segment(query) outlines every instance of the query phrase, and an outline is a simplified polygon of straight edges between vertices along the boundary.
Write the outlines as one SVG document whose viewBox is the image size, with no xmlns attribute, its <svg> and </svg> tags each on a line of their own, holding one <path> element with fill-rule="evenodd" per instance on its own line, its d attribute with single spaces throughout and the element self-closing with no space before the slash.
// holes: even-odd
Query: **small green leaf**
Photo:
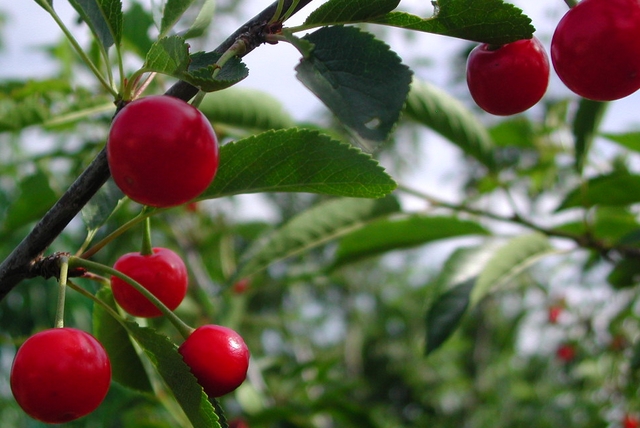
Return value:
<svg viewBox="0 0 640 428">
<path fill-rule="evenodd" d="M 11 231 L 38 219 L 44 215 L 57 200 L 58 196 L 54 190 L 50 186 L 49 178 L 42 170 L 38 170 L 33 174 L 22 179 L 19 184 L 19 195 L 8 208 L 3 227 L 5 231 Z"/>
<path fill-rule="evenodd" d="M 129 334 L 119 321 L 113 318 L 101 305 L 95 304 L 93 311 L 93 333 L 107 351 L 111 364 L 113 380 L 126 387 L 143 392 L 152 392 L 153 390 L 145 369 L 139 356 L 130 340 Z M 97 294 L 98 298 L 109 305 L 112 309 L 117 310 L 113 295 L 108 287 L 103 287 Z"/>
<path fill-rule="evenodd" d="M 573 124 L 573 132 L 575 140 L 575 163 L 578 173 L 582 172 L 586 158 L 606 110 L 608 103 L 589 100 L 583 98 L 580 101 Z"/>
<path fill-rule="evenodd" d="M 388 46 L 370 34 L 361 31 L 354 27 L 325 27 L 303 38 L 313 44 L 314 48 L 310 55 L 303 58 L 296 68 L 298 79 L 323 101 L 344 125 L 363 139 L 364 146 L 369 142 L 382 142 L 386 140 L 398 120 L 409 90 L 411 79 L 411 72 Z"/>
<path fill-rule="evenodd" d="M 426 216 L 418 214 L 400 216 L 400 218 L 387 218 L 376 221 L 346 236 L 340 240 L 335 257 L 334 266 L 338 266 L 389 251 L 408 248 L 429 243 L 437 240 L 468 235 L 484 235 L 488 233 L 486 229 L 474 222 L 463 220 L 453 217 L 442 217 Z"/>
<path fill-rule="evenodd" d="M 406 104 L 405 111 L 407 116 L 430 128 L 455 144 L 467 154 L 471 156 L 490 169 L 496 168 L 492 150 L 493 142 L 487 130 L 472 112 L 467 109 L 462 103 L 442 90 L 426 82 L 414 80 Z"/>
<path fill-rule="evenodd" d="M 200 102 L 199 109 L 217 126 L 225 126 L 253 131 L 265 131 L 275 129 L 282 129 L 294 127 L 295 123 L 292 117 L 284 108 L 278 99 L 263 91 L 244 88 L 232 87 L 225 90 L 210 93 Z"/>
<path fill-rule="evenodd" d="M 471 295 L 471 304 L 474 306 L 484 297 L 488 294 L 502 288 L 512 279 L 518 274 L 545 256 L 555 252 L 549 241 L 547 236 L 539 233 L 518 236 L 509 240 L 506 244 L 499 248 L 487 263 L 478 277 L 476 284 Z"/>
<path fill-rule="evenodd" d="M 83 208 L 81 212 L 84 223 L 88 230 L 91 231 L 99 229 L 119 206 L 123 199 L 124 195 L 111 179 L 93 196 L 93 197 Z"/>
<path fill-rule="evenodd" d="M 112 45 L 120 43 L 122 36 L 123 21 L 122 4 L 120 0 L 69 0 L 70 3 L 88 25 L 95 36 L 100 42 L 106 51 Z"/>
<path fill-rule="evenodd" d="M 151 362 L 170 389 L 192 424 L 194 428 L 220 428 L 219 419 L 211 403 L 177 350 L 177 346 L 166 337 L 149 328 L 142 328 L 135 323 L 128 321 L 125 326 L 129 333 L 141 347 L 149 358 Z"/>
<path fill-rule="evenodd" d="M 384 171 L 374 159 L 352 146 L 337 141 L 316 131 L 295 128 L 286 130 L 270 131 L 222 146 L 220 150 L 220 166 L 212 185 L 197 199 L 208 199 L 246 193 L 273 192 L 304 192 L 325 194 L 339 196 L 373 198 L 385 196 L 395 189 L 397 185 Z"/>
<path fill-rule="evenodd" d="M 520 9 L 509 3 L 505 3 L 501 0 L 438 0 L 435 5 L 435 16 L 426 19 L 403 12 L 393 12 L 378 18 L 370 19 L 369 22 L 393 26 L 407 29 L 432 33 L 484 43 L 497 44 L 504 44 L 523 39 L 530 39 L 536 29 L 531 25 L 531 19 L 522 13 Z"/>
<path fill-rule="evenodd" d="M 200 10 L 193 23 L 186 32 L 181 33 L 181 36 L 187 39 L 198 37 L 204 34 L 204 33 L 211 23 L 214 15 L 215 11 L 216 0 L 205 0 L 205 1 Z"/>
<path fill-rule="evenodd" d="M 601 135 L 608 139 L 628 149 L 636 152 L 640 152 L 640 131 L 633 132 L 621 133 L 616 134 L 612 133 L 606 133 Z"/>
<path fill-rule="evenodd" d="M 602 175 L 593 178 L 579 185 L 567 195 L 562 203 L 557 209 L 558 211 L 574 207 L 583 207 L 588 208 L 595 205 L 614 206 L 622 206 L 629 205 L 640 202 L 640 175 L 635 175 L 624 172 L 615 172 L 610 174 Z"/>
<path fill-rule="evenodd" d="M 160 36 L 162 37 L 166 36 L 192 4 L 193 4 L 194 0 L 167 0 L 165 4 L 161 21 Z"/>
<path fill-rule="evenodd" d="M 354 230 L 361 228 L 373 219 L 398 211 L 400 207 L 396 199 L 392 197 L 378 199 L 335 199 L 317 205 L 298 215 L 285 224 L 254 244 L 243 256 L 241 260 L 241 265 L 235 276 L 241 278 L 251 275 L 265 268 L 270 264 L 301 253 L 326 243 Z"/>
<path fill-rule="evenodd" d="M 457 328 L 465 313 L 470 304 L 470 296 L 474 286 L 475 281 L 473 279 L 457 285 L 441 295 L 428 310 L 426 316 L 426 338 L 425 355 L 428 355 L 437 349 L 450 337 Z"/>
<path fill-rule="evenodd" d="M 181 76 L 187 71 L 190 62 L 189 51 L 189 45 L 180 36 L 173 36 L 160 39 L 153 44 L 147 54 L 143 68 L 147 71 L 151 71 L 165 74 L 177 77 Z"/>
<path fill-rule="evenodd" d="M 310 14 L 304 23 L 305 26 L 317 26 L 334 25 L 344 23 L 365 21 L 370 18 L 381 16 L 391 11 L 397 7 L 400 1 L 398 0 L 353 0 L 349 1 L 337 0 L 330 0 L 323 4 Z"/>
</svg>

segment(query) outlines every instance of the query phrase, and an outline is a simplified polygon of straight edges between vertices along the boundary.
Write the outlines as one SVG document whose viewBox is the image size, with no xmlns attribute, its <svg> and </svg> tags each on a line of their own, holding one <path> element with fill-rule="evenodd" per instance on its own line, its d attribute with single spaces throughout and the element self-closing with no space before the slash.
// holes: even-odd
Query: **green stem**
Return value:
<svg viewBox="0 0 640 428">
<path fill-rule="evenodd" d="M 218 60 L 213 66 L 214 70 L 212 74 L 212 78 L 215 79 L 221 70 L 224 65 L 231 59 L 237 56 L 242 56 L 246 51 L 246 43 L 242 38 L 238 38 L 221 56 Z"/>
<path fill-rule="evenodd" d="M 106 90 L 115 97 L 117 97 L 117 91 L 113 88 L 108 80 L 103 76 L 101 72 L 89 58 L 84 51 L 70 31 L 63 22 L 48 1 L 39 1 L 37 0 L 38 4 L 42 6 L 53 18 L 65 35 L 78 55 L 80 56 L 83 61 L 91 70 Z"/>
<path fill-rule="evenodd" d="M 168 319 L 185 339 L 188 338 L 194 329 L 186 324 L 154 295 L 146 289 L 143 285 L 126 275 L 108 266 L 91 261 L 76 257 L 69 257 L 69 265 L 72 267 L 83 267 L 93 272 L 97 272 L 106 275 L 117 277 L 126 282 L 139 292 L 160 310 L 164 316 Z"/>
<path fill-rule="evenodd" d="M 578 3 L 578 0 L 564 0 L 568 7 L 571 8 L 575 7 Z"/>
<path fill-rule="evenodd" d="M 284 4 L 284 0 L 278 0 L 278 2 L 276 10 L 271 18 L 268 23 L 271 24 L 278 21 L 279 20 L 283 10 Z"/>
<path fill-rule="evenodd" d="M 145 218 L 145 223 L 143 233 L 142 246 L 140 252 L 141 256 L 142 255 L 148 256 L 153 254 L 153 249 L 151 235 L 151 224 L 150 217 Z"/>
<path fill-rule="evenodd" d="M 287 12 L 284 15 L 281 20 L 283 22 L 284 22 L 290 18 L 293 13 L 296 9 L 297 5 L 299 4 L 299 0 L 294 0 L 291 5 Z"/>
<path fill-rule="evenodd" d="M 60 262 L 60 273 L 59 280 L 57 306 L 55 320 L 55 328 L 64 328 L 64 320 L 66 289 L 68 277 L 69 259 L 68 257 L 61 257 Z"/>
<path fill-rule="evenodd" d="M 71 281 L 69 281 L 68 286 L 73 289 L 73 290 L 90 299 L 101 306 L 107 312 L 115 319 L 123 325 L 124 321 L 120 314 L 111 307 L 105 302 L 83 288 L 79 286 Z"/>
</svg>

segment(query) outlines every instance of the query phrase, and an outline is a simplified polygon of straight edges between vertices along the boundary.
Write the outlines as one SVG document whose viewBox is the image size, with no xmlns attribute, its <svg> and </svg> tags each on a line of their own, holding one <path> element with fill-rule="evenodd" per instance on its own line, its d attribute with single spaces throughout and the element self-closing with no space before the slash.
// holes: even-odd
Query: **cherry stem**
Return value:
<svg viewBox="0 0 640 428">
<path fill-rule="evenodd" d="M 147 256 L 153 255 L 153 251 L 151 235 L 151 222 L 150 217 L 146 217 L 143 232 L 142 246 L 140 251 L 140 255 Z"/>
<path fill-rule="evenodd" d="M 60 274 L 58 284 L 58 293 L 56 313 L 55 320 L 55 328 L 64 328 L 64 317 L 65 305 L 66 289 L 68 277 L 69 258 L 65 256 L 60 258 Z"/>
<path fill-rule="evenodd" d="M 106 275 L 118 277 L 129 284 L 146 298 L 159 309 L 164 316 L 168 319 L 185 339 L 190 336 L 194 329 L 188 325 L 141 284 L 128 276 L 108 266 L 95 262 L 76 257 L 69 257 L 69 266 L 74 267 L 83 267 L 91 271 Z"/>
<path fill-rule="evenodd" d="M 564 0 L 568 7 L 571 8 L 575 7 L 578 3 L 578 1 L 576 0 Z"/>
</svg>

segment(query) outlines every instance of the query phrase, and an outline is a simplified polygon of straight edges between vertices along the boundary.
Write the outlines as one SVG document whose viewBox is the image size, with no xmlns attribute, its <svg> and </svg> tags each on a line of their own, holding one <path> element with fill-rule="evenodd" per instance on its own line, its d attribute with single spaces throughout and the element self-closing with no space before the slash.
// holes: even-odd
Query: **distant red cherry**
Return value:
<svg viewBox="0 0 640 428">
<path fill-rule="evenodd" d="M 564 309 L 562 306 L 556 305 L 550 305 L 548 309 L 548 319 L 549 323 L 553 324 L 557 323 L 560 316 Z"/>
<path fill-rule="evenodd" d="M 228 427 L 231 428 L 249 428 L 249 427 L 248 423 L 244 420 L 240 418 L 237 418 L 230 421 L 229 420 Z"/>
<path fill-rule="evenodd" d="M 234 293 L 239 295 L 245 293 L 248 289 L 251 283 L 249 278 L 243 278 L 234 283 L 232 289 Z"/>
<path fill-rule="evenodd" d="M 623 428 L 639 428 L 640 426 L 640 420 L 634 416 L 632 415 L 625 415 L 622 422 Z"/>
<path fill-rule="evenodd" d="M 576 350 L 574 345 L 568 344 L 562 344 L 557 348 L 556 353 L 557 358 L 562 361 L 566 363 L 570 362 L 574 360 L 576 356 Z"/>
<path fill-rule="evenodd" d="M 495 115 L 511 115 L 523 112 L 537 103 L 544 95 L 548 86 L 550 66 L 548 58 L 544 49 L 539 40 L 535 38 L 518 41 L 501 46 L 482 44 L 473 49 L 468 57 L 466 79 L 471 96 L 479 107 L 488 112 Z"/>
</svg>

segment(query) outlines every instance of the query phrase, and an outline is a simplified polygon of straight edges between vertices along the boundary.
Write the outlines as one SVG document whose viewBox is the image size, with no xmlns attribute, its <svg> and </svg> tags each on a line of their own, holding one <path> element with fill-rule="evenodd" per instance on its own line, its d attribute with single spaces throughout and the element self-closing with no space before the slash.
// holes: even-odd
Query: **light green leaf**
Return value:
<svg viewBox="0 0 640 428">
<path fill-rule="evenodd" d="M 490 169 L 495 169 L 495 160 L 493 154 L 493 142 L 487 130 L 474 114 L 465 107 L 462 103 L 434 85 L 414 79 L 406 103 L 405 112 L 408 117 L 428 127 L 454 143 L 468 155 L 471 156 Z"/>
<path fill-rule="evenodd" d="M 546 255 L 556 252 L 550 243 L 547 236 L 539 233 L 518 236 L 509 240 L 506 244 L 499 248 L 484 267 L 477 280 L 471 295 L 471 305 L 474 306 L 484 297 L 488 294 L 502 288 L 517 275 Z"/>
<path fill-rule="evenodd" d="M 131 341 L 127 330 L 121 325 L 120 321 L 113 318 L 101 305 L 95 304 L 93 310 L 93 334 L 105 348 L 108 354 L 111 364 L 113 380 L 126 387 L 143 392 L 153 392 L 149 378 L 140 358 Z M 112 309 L 117 310 L 113 295 L 109 287 L 103 287 L 97 294 L 98 298 L 109 305 Z"/>
<path fill-rule="evenodd" d="M 81 214 L 86 227 L 90 232 L 98 229 L 103 225 L 124 199 L 124 195 L 111 179 L 92 197 L 92 198 L 82 209 Z"/>
<path fill-rule="evenodd" d="M 305 26 L 310 26 L 333 25 L 352 22 L 358 22 L 386 14 L 396 8 L 400 1 L 396 0 L 352 0 L 348 1 L 340 0 L 330 0 L 323 4 L 310 14 L 304 23 Z"/>
<path fill-rule="evenodd" d="M 364 146 L 371 142 L 382 142 L 388 138 L 399 117 L 407 96 L 411 79 L 411 72 L 388 46 L 370 34 L 361 31 L 354 27 L 325 27 L 303 38 L 314 45 L 314 49 L 309 56 L 303 58 L 296 68 L 298 79 L 317 96 L 337 117 L 346 126 L 361 138 Z"/>
<path fill-rule="evenodd" d="M 215 12 L 216 0 L 205 0 L 205 1 L 194 21 L 187 31 L 181 33 L 181 36 L 187 39 L 198 37 L 204 33 L 211 23 Z"/>
<path fill-rule="evenodd" d="M 614 173 L 598 176 L 591 179 L 586 182 L 579 185 L 568 194 L 557 210 L 562 210 L 574 207 L 583 207 L 588 208 L 596 205 L 613 206 L 622 206 L 634 204 L 640 202 L 640 175 L 635 175 L 624 172 L 614 172 Z"/>
<path fill-rule="evenodd" d="M 397 185 L 384 171 L 374 159 L 352 146 L 337 141 L 316 131 L 295 128 L 286 130 L 270 131 L 222 146 L 220 150 L 220 166 L 212 185 L 197 199 L 208 199 L 246 193 L 273 192 L 303 192 L 352 197 L 377 198 L 389 194 Z"/>
<path fill-rule="evenodd" d="M 477 223 L 452 217 L 428 216 L 417 214 L 400 216 L 399 218 L 386 218 L 375 221 L 341 239 L 337 248 L 334 266 L 338 266 L 372 256 L 395 250 L 408 248 L 426 244 L 437 240 L 468 235 L 485 235 L 489 232 Z"/>
<path fill-rule="evenodd" d="M 192 4 L 193 4 L 194 0 L 167 0 L 163 11 L 163 15 L 161 20 L 160 37 L 165 37 Z"/>
<path fill-rule="evenodd" d="M 364 226 L 373 219 L 393 212 L 397 212 L 400 208 L 396 199 L 392 197 L 378 199 L 351 199 L 341 198 L 322 203 L 311 208 L 295 217 L 281 227 L 275 230 L 262 239 L 257 241 L 242 257 L 240 268 L 234 277 L 243 278 L 262 270 L 273 263 L 304 252 L 312 248 L 319 246 Z"/>
<path fill-rule="evenodd" d="M 19 195 L 8 208 L 3 227 L 4 231 L 11 231 L 38 219 L 42 217 L 57 200 L 58 196 L 50 185 L 49 177 L 41 170 L 37 170 L 35 173 L 22 179 L 19 184 Z"/>
<path fill-rule="evenodd" d="M 520 9 L 509 3 L 505 3 L 501 0 L 440 0 L 436 2 L 434 16 L 426 19 L 403 12 L 393 12 L 377 18 L 370 19 L 369 22 L 393 26 L 413 30 L 427 32 L 474 41 L 493 44 L 504 44 L 523 39 L 531 38 L 535 30 L 531 23 L 531 19 L 522 13 Z"/>
<path fill-rule="evenodd" d="M 147 71 L 152 71 L 178 77 L 182 76 L 187 70 L 191 61 L 189 55 L 189 46 L 182 37 L 176 36 L 171 36 L 162 38 L 155 42 L 151 47 L 147 54 L 143 68 Z"/>
<path fill-rule="evenodd" d="M 628 149 L 636 152 L 640 152 L 640 131 L 633 131 L 635 132 L 617 133 L 604 133 L 603 136 L 608 139 Z"/>
<path fill-rule="evenodd" d="M 284 108 L 278 99 L 263 91 L 245 88 L 232 87 L 227 89 L 207 94 L 199 105 L 199 109 L 217 126 L 225 126 L 252 131 L 265 131 L 273 129 L 283 129 L 293 127 L 295 123 L 292 117 Z"/>
</svg>

